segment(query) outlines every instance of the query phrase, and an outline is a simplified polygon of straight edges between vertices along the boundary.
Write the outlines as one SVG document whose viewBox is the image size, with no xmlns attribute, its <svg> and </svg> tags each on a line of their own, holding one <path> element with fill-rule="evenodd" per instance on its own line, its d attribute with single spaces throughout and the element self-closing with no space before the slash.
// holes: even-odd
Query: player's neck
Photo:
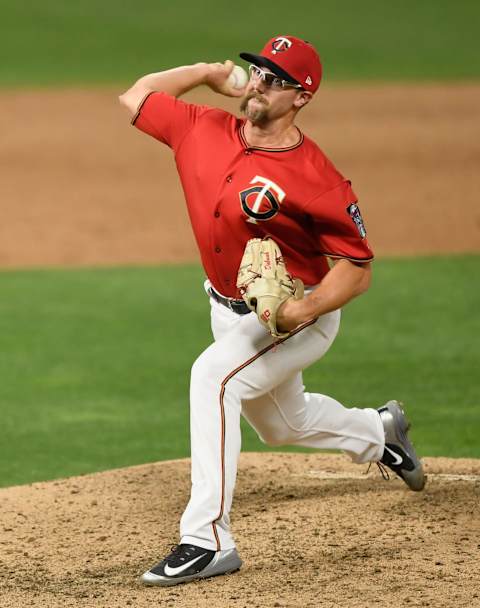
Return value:
<svg viewBox="0 0 480 608">
<path fill-rule="evenodd" d="M 299 143 L 301 136 L 299 129 L 290 121 L 287 123 L 283 121 L 272 121 L 265 124 L 254 124 L 248 119 L 244 125 L 244 136 L 248 144 L 253 147 L 272 148 L 289 148 Z"/>
</svg>

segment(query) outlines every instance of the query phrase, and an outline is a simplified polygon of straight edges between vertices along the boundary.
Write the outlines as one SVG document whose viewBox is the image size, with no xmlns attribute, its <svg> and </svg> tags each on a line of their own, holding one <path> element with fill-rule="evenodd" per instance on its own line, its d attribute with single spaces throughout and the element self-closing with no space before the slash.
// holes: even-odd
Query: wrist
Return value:
<svg viewBox="0 0 480 608">
<path fill-rule="evenodd" d="M 311 298 L 308 296 L 296 301 L 297 307 L 296 315 L 297 319 L 299 325 L 312 320 L 318 316 L 316 310 Z"/>
<path fill-rule="evenodd" d="M 212 79 L 217 71 L 218 69 L 218 64 L 212 63 L 204 63 L 200 64 L 196 64 L 199 66 L 199 70 L 202 72 L 203 78 L 203 84 L 210 86 L 212 83 Z"/>
<path fill-rule="evenodd" d="M 210 73 L 210 64 L 203 62 L 199 62 L 190 66 L 195 76 L 196 86 L 208 84 L 208 77 Z"/>
</svg>

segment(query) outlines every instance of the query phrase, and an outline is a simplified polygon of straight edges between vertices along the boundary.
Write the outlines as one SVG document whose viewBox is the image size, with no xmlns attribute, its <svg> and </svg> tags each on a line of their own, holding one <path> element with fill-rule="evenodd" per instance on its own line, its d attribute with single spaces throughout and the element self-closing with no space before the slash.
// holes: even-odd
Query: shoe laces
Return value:
<svg viewBox="0 0 480 608">
<path fill-rule="evenodd" d="M 187 557 L 188 558 L 193 555 L 190 550 L 188 546 L 183 545 L 183 548 L 180 544 L 176 544 L 171 546 L 171 552 L 166 559 L 167 561 L 173 558 L 178 558 L 183 563 Z M 180 557 L 180 555 L 182 552 L 184 555 Z"/>
<path fill-rule="evenodd" d="M 376 464 L 379 470 L 382 477 L 385 481 L 389 481 L 390 480 L 390 476 L 388 471 L 386 467 L 379 461 L 378 461 L 374 464 Z M 372 462 L 370 462 L 367 469 L 364 475 L 368 475 L 369 472 L 372 464 Z"/>
</svg>

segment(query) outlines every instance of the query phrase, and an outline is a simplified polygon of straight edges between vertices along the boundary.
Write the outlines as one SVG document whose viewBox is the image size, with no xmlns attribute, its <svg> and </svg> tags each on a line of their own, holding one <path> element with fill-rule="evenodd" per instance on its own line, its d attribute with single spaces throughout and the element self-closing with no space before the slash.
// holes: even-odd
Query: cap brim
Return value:
<svg viewBox="0 0 480 608">
<path fill-rule="evenodd" d="M 283 79 L 296 84 L 302 84 L 292 77 L 285 71 L 269 59 L 260 55 L 251 54 L 251 53 L 242 52 L 239 55 L 241 58 L 251 63 L 260 67 L 265 67 L 269 69 L 274 73 L 279 76 Z"/>
</svg>

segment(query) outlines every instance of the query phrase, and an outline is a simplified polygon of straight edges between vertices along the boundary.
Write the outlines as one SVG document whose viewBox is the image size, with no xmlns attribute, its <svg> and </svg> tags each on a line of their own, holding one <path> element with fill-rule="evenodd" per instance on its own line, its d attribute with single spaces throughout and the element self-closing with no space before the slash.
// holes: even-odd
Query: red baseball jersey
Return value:
<svg viewBox="0 0 480 608">
<path fill-rule="evenodd" d="M 373 259 L 355 195 L 349 181 L 345 180 L 314 142 L 299 132 L 299 142 L 290 148 L 274 149 L 248 146 L 243 131 L 245 121 L 221 109 L 187 103 L 164 93 L 152 93 L 144 100 L 132 121 L 136 127 L 172 148 L 186 199 L 188 211 L 206 274 L 216 290 L 225 296 L 239 297 L 236 287 L 237 272 L 246 243 L 250 238 L 270 236 L 278 243 L 290 273 L 309 286 L 317 285 L 329 270 L 326 257 L 349 259 L 356 262 L 367 262 Z"/>
</svg>

